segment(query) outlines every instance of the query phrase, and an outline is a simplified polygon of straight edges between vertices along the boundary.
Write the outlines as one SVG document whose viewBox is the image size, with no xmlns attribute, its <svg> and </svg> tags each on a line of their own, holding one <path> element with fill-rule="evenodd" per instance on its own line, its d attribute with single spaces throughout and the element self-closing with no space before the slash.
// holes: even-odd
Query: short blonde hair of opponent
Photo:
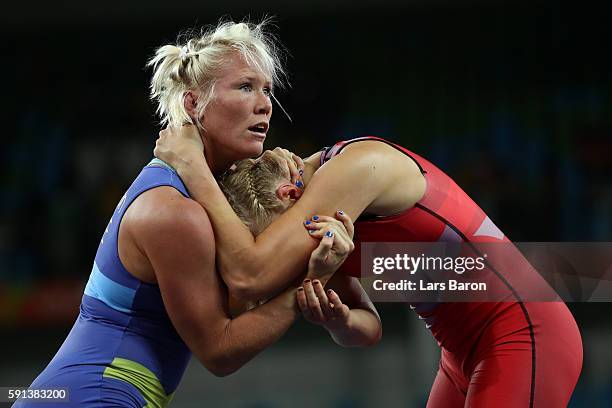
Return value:
<svg viewBox="0 0 612 408">
<path fill-rule="evenodd" d="M 264 154 L 259 160 L 247 159 L 237 162 L 234 170 L 228 170 L 218 181 L 222 189 L 234 211 L 254 235 L 258 235 L 281 214 L 288 209 L 289 205 L 278 198 L 276 194 L 276 189 L 278 185 L 284 178 L 283 170 L 276 160 L 267 158 Z"/>
</svg>

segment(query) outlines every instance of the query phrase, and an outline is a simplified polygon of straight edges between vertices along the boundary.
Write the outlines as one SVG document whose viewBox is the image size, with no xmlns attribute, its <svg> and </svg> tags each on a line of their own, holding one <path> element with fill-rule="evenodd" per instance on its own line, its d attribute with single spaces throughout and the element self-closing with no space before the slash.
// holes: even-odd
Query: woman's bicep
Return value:
<svg viewBox="0 0 612 408">
<path fill-rule="evenodd" d="M 206 364 L 212 344 L 229 320 L 227 309 L 225 289 L 215 270 L 215 253 L 214 236 L 209 222 L 203 209 L 196 204 L 186 200 L 181 204 L 165 202 L 162 210 L 149 220 L 144 227 L 136 231 L 136 237 L 153 267 L 167 313 L 180 336 L 199 359 Z"/>
</svg>

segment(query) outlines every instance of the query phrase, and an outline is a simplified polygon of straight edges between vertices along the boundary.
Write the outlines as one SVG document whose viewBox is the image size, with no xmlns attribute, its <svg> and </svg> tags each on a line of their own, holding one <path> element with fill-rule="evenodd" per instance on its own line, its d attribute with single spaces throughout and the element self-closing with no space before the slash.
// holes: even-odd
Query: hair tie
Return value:
<svg viewBox="0 0 612 408">
<path fill-rule="evenodd" d="M 184 59 L 190 56 L 189 54 L 186 46 L 182 46 L 180 52 L 179 57 L 182 59 Z"/>
</svg>

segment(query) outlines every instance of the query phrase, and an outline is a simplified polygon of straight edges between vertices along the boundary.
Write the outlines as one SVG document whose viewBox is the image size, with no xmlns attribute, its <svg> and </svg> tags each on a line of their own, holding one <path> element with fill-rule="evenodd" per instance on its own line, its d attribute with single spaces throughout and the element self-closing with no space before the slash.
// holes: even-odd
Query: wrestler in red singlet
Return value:
<svg viewBox="0 0 612 408">
<path fill-rule="evenodd" d="M 411 306 L 425 322 L 441 348 L 441 361 L 427 404 L 429 408 L 465 407 L 563 407 L 567 405 L 578 379 L 582 364 L 582 342 L 575 320 L 563 302 L 524 302 L 512 286 L 512 263 L 500 267 L 490 267 L 499 283 L 505 287 L 514 300 L 509 302 L 477 302 L 421 303 Z M 348 144 L 366 140 L 377 140 L 391 145 L 411 158 L 419 167 L 427 182 L 425 194 L 416 205 L 395 216 L 360 219 L 355 223 L 355 243 L 368 242 L 510 242 L 468 195 L 448 176 L 428 161 L 400 146 L 376 137 L 365 137 L 337 143 L 321 152 L 321 164 L 341 153 Z M 354 276 L 360 272 L 360 245 L 356 245 L 356 250 L 347 260 L 341 270 Z M 518 264 L 524 260 L 517 249 Z"/>
</svg>

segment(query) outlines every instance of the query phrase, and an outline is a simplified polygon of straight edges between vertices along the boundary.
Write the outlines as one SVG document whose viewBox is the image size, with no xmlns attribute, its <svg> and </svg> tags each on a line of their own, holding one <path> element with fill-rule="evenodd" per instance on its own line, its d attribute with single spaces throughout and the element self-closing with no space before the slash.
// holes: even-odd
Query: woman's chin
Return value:
<svg viewBox="0 0 612 408">
<path fill-rule="evenodd" d="M 225 159 L 229 159 L 232 161 L 237 161 L 249 158 L 255 158 L 261 155 L 264 149 L 264 139 L 246 138 L 242 138 L 231 143 L 225 143 L 223 149 L 229 156 Z"/>
<path fill-rule="evenodd" d="M 236 151 L 236 156 L 234 161 L 237 161 L 250 158 L 255 158 L 260 156 L 263 152 L 263 143 L 249 143 L 248 146 L 242 146 L 241 149 Z"/>
<path fill-rule="evenodd" d="M 248 149 L 245 149 L 245 153 L 248 152 L 248 158 L 254 158 L 259 156 L 263 153 L 264 149 L 264 144 L 263 140 L 259 141 L 254 141 L 250 143 L 249 144 Z"/>
</svg>

